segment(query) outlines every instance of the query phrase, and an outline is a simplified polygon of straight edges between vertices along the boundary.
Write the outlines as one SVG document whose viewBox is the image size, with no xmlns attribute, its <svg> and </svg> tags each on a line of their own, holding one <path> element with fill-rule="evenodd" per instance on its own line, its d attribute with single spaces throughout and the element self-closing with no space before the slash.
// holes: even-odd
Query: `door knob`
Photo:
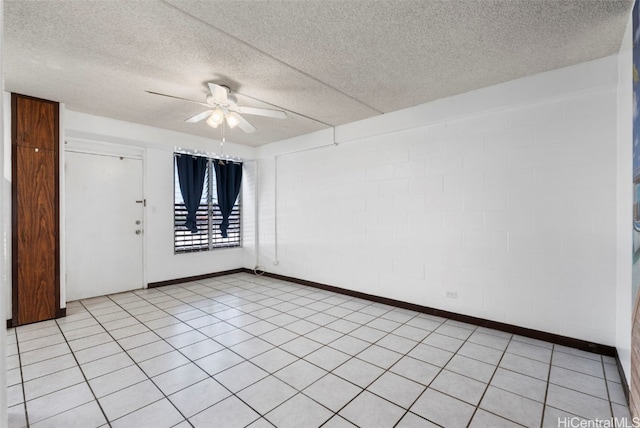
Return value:
<svg viewBox="0 0 640 428">
<path fill-rule="evenodd" d="M 139 229 L 134 232 L 138 235 L 142 233 L 143 232 Z"/>
</svg>

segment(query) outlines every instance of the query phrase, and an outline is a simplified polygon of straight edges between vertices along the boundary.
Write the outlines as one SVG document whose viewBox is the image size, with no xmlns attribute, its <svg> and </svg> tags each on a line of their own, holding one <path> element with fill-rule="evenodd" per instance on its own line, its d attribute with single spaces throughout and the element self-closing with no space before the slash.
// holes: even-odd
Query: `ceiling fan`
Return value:
<svg viewBox="0 0 640 428">
<path fill-rule="evenodd" d="M 206 119 L 206 123 L 211 127 L 215 128 L 224 123 L 230 128 L 238 127 L 246 133 L 252 133 L 257 129 L 240 114 L 254 115 L 282 119 L 287 117 L 286 112 L 278 110 L 239 106 L 235 94 L 232 93 L 228 87 L 210 82 L 208 84 L 210 92 L 206 99 L 206 103 L 201 102 L 166 94 L 149 91 L 145 91 L 148 93 L 195 103 L 207 107 L 208 109 L 185 120 L 187 123 L 195 123 Z"/>
</svg>

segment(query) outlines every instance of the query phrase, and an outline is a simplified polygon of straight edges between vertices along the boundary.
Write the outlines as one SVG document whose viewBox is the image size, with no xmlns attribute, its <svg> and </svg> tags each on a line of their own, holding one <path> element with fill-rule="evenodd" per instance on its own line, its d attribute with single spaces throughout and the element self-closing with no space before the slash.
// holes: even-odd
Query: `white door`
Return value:
<svg viewBox="0 0 640 428">
<path fill-rule="evenodd" d="M 142 160 L 137 158 L 66 151 L 65 158 L 66 297 L 68 301 L 143 288 L 143 173 Z"/>
</svg>

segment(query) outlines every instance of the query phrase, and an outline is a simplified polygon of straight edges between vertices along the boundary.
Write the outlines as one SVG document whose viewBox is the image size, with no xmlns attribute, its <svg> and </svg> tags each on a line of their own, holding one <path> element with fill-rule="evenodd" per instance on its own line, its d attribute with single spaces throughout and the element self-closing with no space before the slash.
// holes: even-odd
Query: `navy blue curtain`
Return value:
<svg viewBox="0 0 640 428">
<path fill-rule="evenodd" d="M 198 229 L 196 223 L 196 213 L 199 206 L 202 195 L 208 160 L 203 157 L 184 154 L 176 156 L 176 163 L 178 174 L 180 189 L 187 212 L 185 227 L 193 233 L 197 233 Z"/>
<path fill-rule="evenodd" d="M 214 160 L 213 164 L 215 169 L 217 186 L 218 204 L 220 208 L 223 219 L 220 228 L 222 237 L 226 238 L 229 224 L 229 218 L 239 194 L 241 186 L 242 174 L 242 163 L 227 162 Z"/>
</svg>

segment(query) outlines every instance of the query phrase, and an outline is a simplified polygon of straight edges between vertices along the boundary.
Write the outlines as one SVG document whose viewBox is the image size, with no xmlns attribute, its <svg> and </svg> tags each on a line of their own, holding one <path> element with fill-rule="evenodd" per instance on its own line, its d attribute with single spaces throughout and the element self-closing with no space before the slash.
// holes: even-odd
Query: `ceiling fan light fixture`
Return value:
<svg viewBox="0 0 640 428">
<path fill-rule="evenodd" d="M 287 116 L 286 111 L 253 107 L 246 107 L 237 105 L 237 97 L 230 91 L 228 87 L 210 82 L 208 84 L 210 94 L 206 98 L 206 103 L 166 94 L 156 92 L 148 91 L 148 93 L 194 103 L 206 107 L 206 110 L 186 119 L 185 122 L 190 123 L 196 123 L 204 121 L 212 128 L 218 128 L 222 123 L 223 127 L 223 133 L 226 126 L 230 128 L 238 128 L 247 134 L 254 133 L 256 129 L 244 116 L 244 114 L 262 116 L 270 118 L 285 119 Z"/>
<path fill-rule="evenodd" d="M 236 127 L 239 124 L 240 120 L 237 114 L 238 113 L 233 112 L 226 116 L 227 125 L 232 129 Z"/>
<path fill-rule="evenodd" d="M 216 128 L 223 122 L 224 118 L 224 113 L 221 109 L 217 108 L 211 113 L 211 114 L 207 120 L 206 123 L 210 126 L 214 128 Z"/>
</svg>

